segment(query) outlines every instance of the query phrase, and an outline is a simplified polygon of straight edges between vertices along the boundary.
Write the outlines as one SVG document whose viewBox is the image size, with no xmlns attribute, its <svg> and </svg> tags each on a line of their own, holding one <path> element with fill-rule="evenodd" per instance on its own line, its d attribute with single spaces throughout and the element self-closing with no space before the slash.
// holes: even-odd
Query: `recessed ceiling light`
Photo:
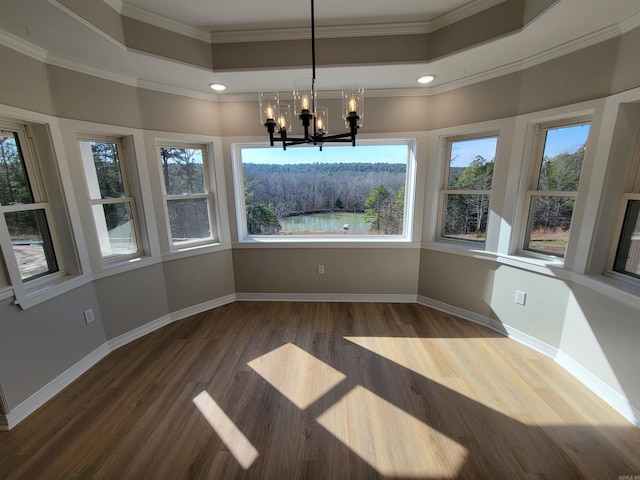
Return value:
<svg viewBox="0 0 640 480">
<path fill-rule="evenodd" d="M 222 84 L 216 83 L 212 83 L 208 86 L 213 90 L 218 91 L 222 91 L 226 89 L 226 86 Z"/>
<path fill-rule="evenodd" d="M 425 75 L 423 76 L 422 76 L 417 79 L 418 83 L 422 84 L 426 84 L 431 82 L 435 79 L 435 75 Z"/>
</svg>

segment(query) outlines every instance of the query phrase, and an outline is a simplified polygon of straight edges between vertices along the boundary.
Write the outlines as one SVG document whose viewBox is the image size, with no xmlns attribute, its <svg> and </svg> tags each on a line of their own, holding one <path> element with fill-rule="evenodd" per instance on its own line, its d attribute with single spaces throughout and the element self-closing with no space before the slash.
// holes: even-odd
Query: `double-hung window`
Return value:
<svg viewBox="0 0 640 480">
<path fill-rule="evenodd" d="M 26 126 L 0 122 L 0 243 L 14 288 L 21 288 L 23 282 L 28 282 L 61 270 L 60 260 L 56 254 L 57 248 L 51 220 L 52 214 L 46 195 L 46 190 L 38 168 Z"/>
<path fill-rule="evenodd" d="M 534 180 L 526 194 L 526 212 L 527 216 L 521 248 L 528 254 L 559 257 L 564 258 L 568 243 L 574 209 L 580 183 L 580 179 L 590 126 L 588 119 L 579 119 L 572 122 L 538 125 L 537 135 Z"/>
<path fill-rule="evenodd" d="M 640 158 L 638 158 L 635 168 L 635 172 L 630 175 L 628 181 L 627 193 L 623 194 L 622 205 L 621 218 L 619 222 L 619 230 L 620 234 L 613 263 L 613 271 L 636 279 L 640 279 Z"/>
<path fill-rule="evenodd" d="M 213 208 L 213 195 L 210 188 L 211 178 L 209 170 L 208 151 L 207 146 L 181 145 L 160 145 L 159 154 L 163 176 L 163 190 L 170 236 L 172 246 L 179 246 L 203 242 L 210 242 L 216 238 L 212 212 Z"/>
<path fill-rule="evenodd" d="M 448 138 L 445 145 L 445 160 L 443 180 L 443 186 L 441 192 L 440 238 L 450 240 L 482 243 L 486 241 L 488 219 L 495 158 L 497 149 L 498 136 L 471 136 Z"/>
<path fill-rule="evenodd" d="M 102 137 L 88 137 L 79 140 L 82 159 L 95 228 L 103 261 L 111 261 L 139 254 L 142 250 L 138 227 L 136 206 L 125 161 L 125 144 L 122 138 Z"/>
</svg>

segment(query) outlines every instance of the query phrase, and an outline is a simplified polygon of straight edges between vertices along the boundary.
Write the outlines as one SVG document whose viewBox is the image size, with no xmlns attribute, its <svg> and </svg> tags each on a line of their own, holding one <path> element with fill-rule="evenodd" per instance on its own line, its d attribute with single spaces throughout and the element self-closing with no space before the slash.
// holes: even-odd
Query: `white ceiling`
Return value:
<svg viewBox="0 0 640 480">
<path fill-rule="evenodd" d="M 128 49 L 105 35 L 54 0 L 3 0 L 0 18 L 0 43 L 45 62 L 140 87 L 207 98 L 241 98 L 244 94 L 267 90 L 290 90 L 294 78 L 310 76 L 310 69 L 270 69 L 217 72 Z M 333 90 L 350 81 L 360 81 L 371 94 L 435 93 L 522 69 L 619 35 L 640 25 L 640 0 L 560 0 L 520 32 L 490 41 L 429 62 L 366 66 L 320 67 L 317 72 L 319 87 Z M 278 0 L 263 1 L 249 0 L 123 0 L 102 0 L 124 15 L 145 18 L 150 22 L 188 34 L 199 35 L 232 30 L 273 29 L 275 25 L 290 27 L 309 21 L 309 5 L 308 1 Z M 411 26 L 418 21 L 440 25 L 443 19 L 456 19 L 476 9 L 499 3 L 504 0 L 392 0 L 316 0 L 317 24 L 329 27 L 339 25 L 348 30 L 349 26 L 375 23 L 384 20 L 397 24 L 411 20 Z M 428 87 L 419 87 L 415 79 L 426 72 L 437 75 L 436 81 Z M 207 87 L 213 81 L 225 83 L 229 87 L 224 94 L 214 95 Z"/>
</svg>

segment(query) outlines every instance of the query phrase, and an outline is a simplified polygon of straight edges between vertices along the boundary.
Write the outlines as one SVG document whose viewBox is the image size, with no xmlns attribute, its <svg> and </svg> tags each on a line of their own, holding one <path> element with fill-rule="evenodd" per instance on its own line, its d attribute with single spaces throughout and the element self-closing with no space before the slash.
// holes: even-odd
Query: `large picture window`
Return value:
<svg viewBox="0 0 640 480">
<path fill-rule="evenodd" d="M 406 198 L 408 172 L 411 168 L 412 148 L 408 142 L 392 144 L 367 144 L 356 146 L 324 146 L 321 152 L 317 147 L 297 147 L 284 150 L 275 148 L 245 147 L 239 149 L 241 162 L 238 167 L 242 174 L 238 182 L 243 194 L 241 218 L 247 236 L 296 236 L 300 237 L 319 236 L 373 236 L 384 237 L 407 235 Z"/>
<path fill-rule="evenodd" d="M 108 260 L 134 255 L 141 252 L 138 230 L 135 204 L 126 170 L 124 163 L 124 141 L 119 138 L 90 138 L 79 141 L 92 212 L 102 258 Z"/>
<path fill-rule="evenodd" d="M 10 273 L 18 272 L 20 282 L 27 282 L 60 270 L 54 246 L 54 239 L 49 222 L 51 216 L 44 189 L 29 146 L 25 128 L 20 126 L 10 126 L 4 127 L 0 123 L 0 209 L 2 216 L 0 223 L 0 236 L 4 253 Z"/>
<path fill-rule="evenodd" d="M 164 196 L 172 246 L 180 245 L 211 240 L 215 238 L 212 219 L 212 195 L 209 187 L 210 179 L 207 157 L 207 149 L 203 146 L 161 146 L 159 150 L 164 182 Z"/>
<path fill-rule="evenodd" d="M 441 194 L 441 202 L 442 206 L 440 236 L 445 239 L 480 243 L 485 243 L 486 239 L 493 174 L 498 139 L 497 135 L 484 137 L 459 137 L 448 139 L 446 143 L 446 157 L 443 187 Z"/>
<path fill-rule="evenodd" d="M 583 160 L 591 123 L 584 121 L 578 123 L 559 125 L 544 125 L 539 128 L 538 137 L 538 147 L 536 151 L 536 172 L 532 189 L 527 192 L 527 218 L 522 247 L 525 251 L 537 254 L 549 255 L 564 258 L 568 243 L 574 209 L 579 187 Z"/>
</svg>

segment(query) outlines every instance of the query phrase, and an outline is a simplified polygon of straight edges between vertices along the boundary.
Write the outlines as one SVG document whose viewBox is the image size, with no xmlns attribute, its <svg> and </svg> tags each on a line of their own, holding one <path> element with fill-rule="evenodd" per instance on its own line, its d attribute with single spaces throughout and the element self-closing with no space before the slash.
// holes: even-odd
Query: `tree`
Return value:
<svg viewBox="0 0 640 480">
<path fill-rule="evenodd" d="M 474 194 L 463 193 L 447 195 L 447 212 L 445 224 L 445 235 L 457 235 L 474 234 L 481 237 L 485 231 L 489 210 L 489 195 L 482 193 Z M 453 190 L 471 190 L 486 191 L 491 190 L 494 164 L 493 160 L 490 161 L 479 155 L 463 170 L 452 170 L 450 174 L 449 188 Z"/>
<path fill-rule="evenodd" d="M 245 177 L 244 185 L 245 187 L 245 200 L 246 216 L 248 233 L 252 235 L 261 234 L 277 234 L 282 228 L 279 222 L 274 205 L 270 203 L 266 205 L 253 201 L 254 193 L 251 189 L 250 184 Z"/>
<path fill-rule="evenodd" d="M 380 184 L 373 189 L 365 202 L 365 210 L 364 215 L 365 221 L 370 224 L 370 230 L 375 231 L 380 231 L 384 230 L 386 224 L 390 206 L 389 197 L 390 197 L 390 193 L 384 185 Z"/>
</svg>

